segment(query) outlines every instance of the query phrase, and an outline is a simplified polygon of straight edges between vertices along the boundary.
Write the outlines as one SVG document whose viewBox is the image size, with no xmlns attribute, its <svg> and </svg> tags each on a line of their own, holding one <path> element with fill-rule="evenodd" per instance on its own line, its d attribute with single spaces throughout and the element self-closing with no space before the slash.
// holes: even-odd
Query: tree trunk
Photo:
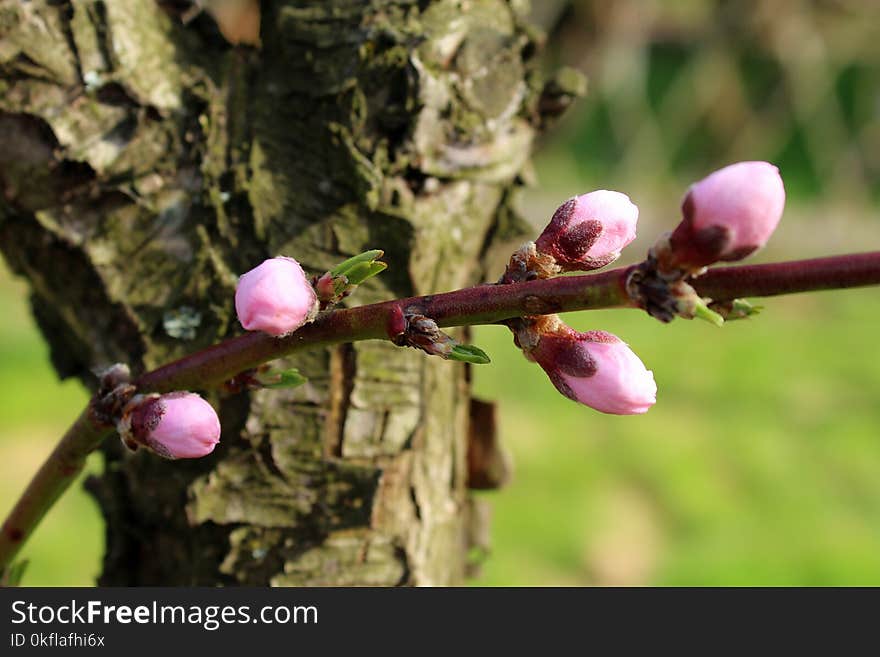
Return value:
<svg viewBox="0 0 880 657">
<path fill-rule="evenodd" d="M 0 5 L 0 189 L 0 246 L 13 269 L 31 281 L 33 309 L 59 374 L 95 384 L 94 368 L 126 361 L 136 374 L 240 332 L 232 302 L 237 275 L 275 254 L 292 255 L 312 274 L 367 248 L 385 249 L 389 270 L 358 290 L 352 304 L 458 288 L 480 280 L 490 244 L 519 230 L 510 198 L 526 163 L 540 115 L 540 90 L 527 62 L 536 48 L 518 0 L 449 1 L 331 0 L 262 2 L 262 48 L 231 47 L 204 13 L 187 26 L 155 0 L 3 1 Z M 378 340 L 305 353 L 287 360 L 310 379 L 298 389 L 207 395 L 222 416 L 222 444 L 203 460 L 169 462 L 142 452 L 129 454 L 115 441 L 105 447 L 106 469 L 90 483 L 107 520 L 107 547 L 101 585 L 335 585 L 449 584 L 463 580 L 474 515 L 466 490 L 466 441 L 470 405 L 467 368 Z"/>
</svg>

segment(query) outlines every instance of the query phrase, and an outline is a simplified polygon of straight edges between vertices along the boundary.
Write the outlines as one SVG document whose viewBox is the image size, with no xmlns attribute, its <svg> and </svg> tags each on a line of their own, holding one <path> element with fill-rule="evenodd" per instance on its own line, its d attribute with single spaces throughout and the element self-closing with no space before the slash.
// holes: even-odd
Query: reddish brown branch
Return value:
<svg viewBox="0 0 880 657">
<path fill-rule="evenodd" d="M 0 571 L 9 563 L 46 513 L 81 472 L 88 455 L 97 448 L 112 431 L 112 427 L 101 425 L 94 420 L 87 407 L 70 427 L 36 473 L 4 522 L 0 534 Z"/>
<path fill-rule="evenodd" d="M 857 287 L 880 284 L 880 252 L 863 253 L 778 263 L 715 268 L 693 281 L 693 285 L 701 295 L 720 301 L 752 296 L 763 297 L 800 292 Z"/>
<path fill-rule="evenodd" d="M 168 364 L 142 376 L 136 383 L 143 391 L 164 391 L 201 388 L 227 380 L 240 372 L 302 348 L 325 344 L 385 338 L 387 322 L 394 307 L 418 309 L 419 313 L 432 318 L 442 327 L 489 324 L 520 316 L 617 307 L 636 307 L 625 291 L 625 281 L 630 268 L 618 268 L 597 274 L 561 277 L 508 285 L 483 285 L 441 294 L 403 299 L 330 312 L 286 338 L 274 338 L 258 333 L 245 334 Z M 759 265 L 721 267 L 713 269 L 691 282 L 698 292 L 717 301 L 750 296 L 770 296 L 789 293 L 880 284 L 880 251 L 826 258 Z"/>
<path fill-rule="evenodd" d="M 624 288 L 630 268 L 619 268 L 598 274 L 557 278 L 505 285 L 484 285 L 441 294 L 409 298 L 330 312 L 286 338 L 274 338 L 256 332 L 233 338 L 142 375 L 135 383 L 142 392 L 207 388 L 227 380 L 241 372 L 300 349 L 326 344 L 385 338 L 393 308 L 414 311 L 433 319 L 442 327 L 495 323 L 520 316 L 616 307 L 637 307 Z M 789 293 L 880 284 L 880 251 L 774 264 L 714 268 L 691 282 L 699 294 L 720 301 L 753 296 L 770 296 Z M 80 472 L 87 456 L 113 429 L 97 425 L 85 410 L 42 466 L 5 521 L 0 539 L 0 569 L 8 565 L 50 506 Z"/>
</svg>

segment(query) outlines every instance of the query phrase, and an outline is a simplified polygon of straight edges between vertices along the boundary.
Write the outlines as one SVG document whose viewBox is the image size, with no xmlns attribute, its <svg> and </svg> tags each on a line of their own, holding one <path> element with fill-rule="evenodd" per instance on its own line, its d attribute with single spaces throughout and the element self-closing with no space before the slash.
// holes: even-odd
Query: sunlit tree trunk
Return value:
<svg viewBox="0 0 880 657">
<path fill-rule="evenodd" d="M 94 385 L 94 367 L 126 361 L 136 374 L 241 331 L 231 302 L 238 275 L 272 254 L 294 255 L 312 274 L 366 248 L 384 248 L 389 270 L 356 292 L 351 304 L 456 288 L 481 280 L 489 245 L 515 235 L 519 225 L 511 206 L 542 112 L 541 90 L 529 66 L 535 39 L 524 26 L 524 2 L 489 0 L 479 2 L 347 0 L 262 2 L 261 48 L 232 47 L 204 13 L 188 25 L 155 0 L 75 0 L 67 2 L 0 2 L 0 247 L 13 270 L 30 280 L 32 307 L 60 375 Z M 169 462 L 142 452 L 130 454 L 114 441 L 105 448 L 105 472 L 90 482 L 108 524 L 102 585 L 191 584 L 449 584 L 463 579 L 474 517 L 466 486 L 466 448 L 471 402 L 466 368 L 379 341 L 308 352 L 289 359 L 310 381 L 294 390 L 209 395 L 223 423 L 222 443 L 204 460 Z"/>
</svg>

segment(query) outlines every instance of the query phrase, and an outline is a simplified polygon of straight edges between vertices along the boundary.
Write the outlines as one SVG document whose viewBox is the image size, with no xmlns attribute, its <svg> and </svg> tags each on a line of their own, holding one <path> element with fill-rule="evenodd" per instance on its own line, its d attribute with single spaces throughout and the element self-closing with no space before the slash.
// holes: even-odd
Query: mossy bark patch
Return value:
<svg viewBox="0 0 880 657">
<path fill-rule="evenodd" d="M 33 306 L 60 373 L 93 384 L 92 368 L 116 361 L 128 362 L 135 373 L 241 332 L 232 308 L 236 276 L 271 255 L 292 255 L 315 274 L 368 247 L 385 249 L 389 269 L 360 288 L 350 302 L 362 303 L 417 293 L 430 293 L 479 282 L 492 240 L 517 234 L 511 198 L 530 154 L 536 93 L 530 81 L 531 34 L 521 26 L 522 2 L 302 2 L 263 1 L 262 49 L 232 48 L 198 22 L 186 27 L 150 0 L 6 3 L 1 7 L 0 139 L 10 147 L 0 157 L 0 247 L 13 268 L 32 282 Z M 107 444 L 105 473 L 90 483 L 108 522 L 103 584 L 449 584 L 463 578 L 469 537 L 465 463 L 469 389 L 464 367 L 377 341 L 300 354 L 284 360 L 310 380 L 296 389 L 207 396 L 220 412 L 224 432 L 214 455 L 198 461 L 172 463 Z M 198 317 L 182 330 L 167 318 Z"/>
</svg>

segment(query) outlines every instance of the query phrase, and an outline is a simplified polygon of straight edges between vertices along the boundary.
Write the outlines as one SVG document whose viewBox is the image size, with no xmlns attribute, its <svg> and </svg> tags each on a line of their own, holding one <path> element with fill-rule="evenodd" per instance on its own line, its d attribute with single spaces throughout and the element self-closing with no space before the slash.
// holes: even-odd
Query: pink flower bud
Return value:
<svg viewBox="0 0 880 657">
<path fill-rule="evenodd" d="M 136 396 L 128 405 L 118 425 L 119 433 L 126 444 L 132 446 L 142 445 L 168 459 L 187 458 L 199 458 L 211 453 L 219 440 L 221 429 L 218 417 L 212 406 L 197 394 L 186 392 L 175 392 L 161 395 Z"/>
<path fill-rule="evenodd" d="M 730 165 L 715 172 L 691 186 L 682 204 L 683 219 L 670 237 L 670 246 L 674 263 L 691 267 L 701 267 L 717 261 L 730 261 L 741 260 L 763 246 L 772 234 L 781 218 L 785 202 L 785 190 L 777 168 L 770 163 L 759 161 L 749 161 Z"/>
<path fill-rule="evenodd" d="M 615 191 L 599 190 L 570 199 L 557 209 L 548 225 L 536 241 L 537 252 L 552 256 L 564 271 L 578 271 L 596 269 L 612 262 L 618 258 L 622 249 L 635 239 L 638 216 L 638 207 L 632 203 L 627 195 Z"/>
<path fill-rule="evenodd" d="M 240 277 L 235 296 L 236 311 L 241 325 L 248 330 L 258 330 L 277 337 L 291 333 L 313 318 L 317 308 L 316 294 L 298 262 L 291 258 L 277 257 L 265 261 Z"/>
<path fill-rule="evenodd" d="M 557 389 L 566 397 L 605 413 L 621 415 L 643 414 L 655 403 L 657 388 L 651 371 L 647 370 L 642 362 L 627 345 L 614 335 L 603 331 L 578 332 L 564 326 L 559 332 L 544 334 L 530 354 L 543 368 Z"/>
</svg>

